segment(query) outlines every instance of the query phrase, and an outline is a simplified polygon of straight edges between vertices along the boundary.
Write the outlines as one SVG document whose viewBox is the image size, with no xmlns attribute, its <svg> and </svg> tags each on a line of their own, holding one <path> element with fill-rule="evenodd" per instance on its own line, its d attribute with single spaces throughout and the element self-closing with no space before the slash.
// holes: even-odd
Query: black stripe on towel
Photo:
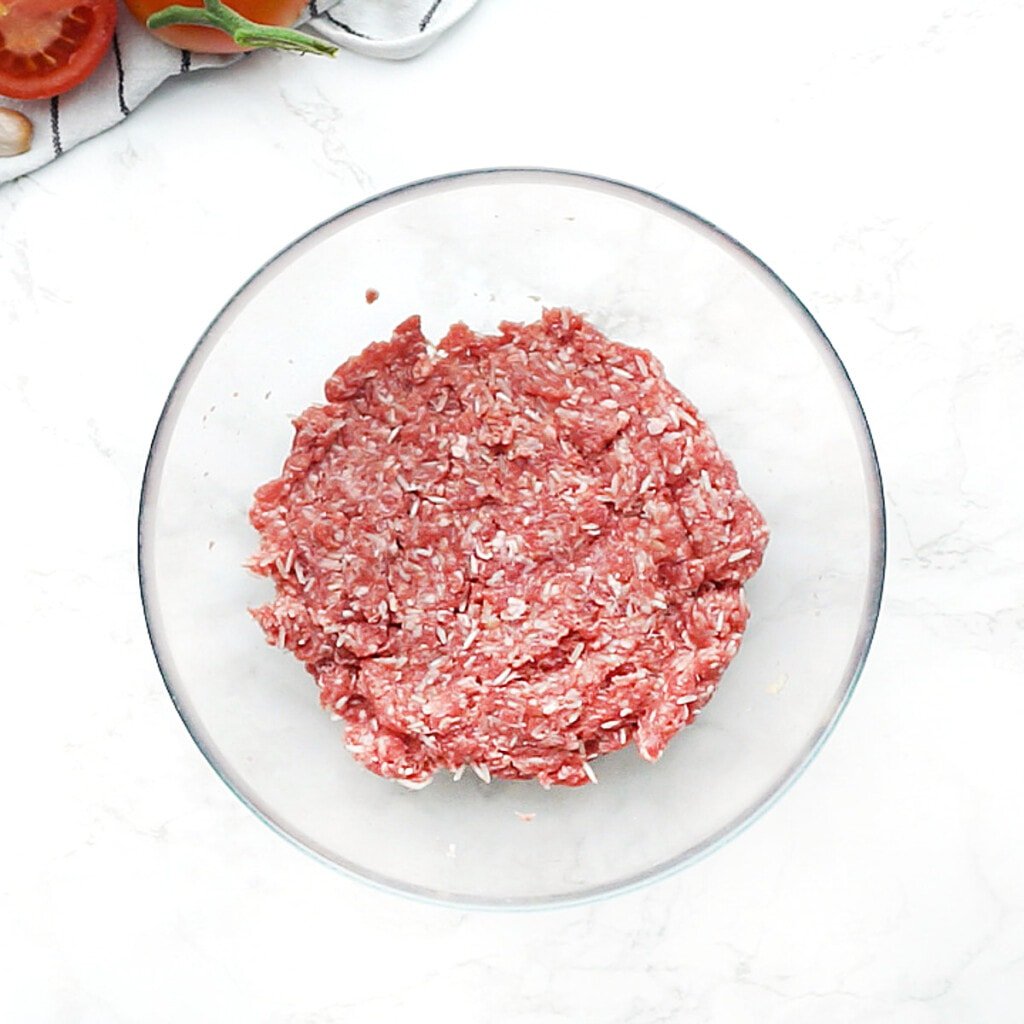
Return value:
<svg viewBox="0 0 1024 1024">
<path fill-rule="evenodd" d="M 431 5 L 419 23 L 419 31 L 422 32 L 427 28 L 443 0 L 433 0 Z"/>
<path fill-rule="evenodd" d="M 50 102 L 50 121 L 52 145 L 55 157 L 59 157 L 63 151 L 60 134 L 59 119 L 59 96 L 53 96 Z"/>
<path fill-rule="evenodd" d="M 361 32 L 356 30 L 347 24 L 334 17 L 330 11 L 325 11 L 322 16 L 332 24 L 340 28 L 349 34 L 356 37 L 369 40 L 373 38 Z"/>
<path fill-rule="evenodd" d="M 188 50 L 181 50 L 180 73 L 188 73 L 191 69 L 192 53 Z"/>
<path fill-rule="evenodd" d="M 308 8 L 310 13 L 312 17 L 317 17 L 320 13 L 317 6 L 317 0 L 309 0 L 308 4 Z"/>
<path fill-rule="evenodd" d="M 118 36 L 115 31 L 113 38 L 113 50 L 115 59 L 117 75 L 117 93 L 119 106 L 122 116 L 127 116 L 130 111 L 125 101 L 124 89 L 125 83 L 125 76 Z"/>
</svg>

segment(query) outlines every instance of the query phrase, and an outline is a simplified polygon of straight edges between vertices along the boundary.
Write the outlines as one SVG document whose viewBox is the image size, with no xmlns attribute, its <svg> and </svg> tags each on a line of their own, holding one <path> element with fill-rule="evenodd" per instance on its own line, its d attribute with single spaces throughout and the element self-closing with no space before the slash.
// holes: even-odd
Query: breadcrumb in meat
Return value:
<svg viewBox="0 0 1024 1024">
<path fill-rule="evenodd" d="M 458 775 L 467 766 L 481 778 L 536 778 L 543 786 L 596 782 L 592 759 L 632 743 L 651 762 L 708 701 L 740 641 L 749 614 L 741 589 L 760 564 L 769 533 L 696 408 L 667 380 L 652 354 L 610 340 L 570 309 L 552 309 L 534 324 L 502 323 L 496 336 L 482 336 L 457 323 L 433 351 L 414 316 L 339 368 L 325 384 L 326 404 L 312 406 L 296 419 L 294 443 L 280 477 L 259 488 L 249 516 L 261 539 L 250 568 L 275 582 L 276 599 L 252 611 L 270 643 L 289 649 L 316 679 L 322 705 L 343 720 L 347 747 L 366 768 L 416 789 L 442 768 Z"/>
</svg>

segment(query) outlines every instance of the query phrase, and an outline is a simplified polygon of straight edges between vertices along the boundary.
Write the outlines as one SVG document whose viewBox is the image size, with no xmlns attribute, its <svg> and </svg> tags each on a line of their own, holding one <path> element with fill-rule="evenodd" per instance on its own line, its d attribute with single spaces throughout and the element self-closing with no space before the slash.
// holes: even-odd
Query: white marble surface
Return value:
<svg viewBox="0 0 1024 1024">
<path fill-rule="evenodd" d="M 1024 758 L 1024 553 L 1021 392 L 1024 388 L 1023 173 L 1018 130 L 1024 12 L 1017 0 L 866 2 L 843 11 L 811 1 L 740 5 L 490 0 L 418 61 L 394 66 L 348 55 L 334 63 L 266 55 L 165 88 L 119 128 L 0 192 L 0 444 L 9 482 L 0 514 L 8 575 L 3 617 L 2 767 L 5 838 L 0 850 L 0 1018 L 22 1022 L 389 1022 L 404 1019 L 525 1024 L 756 1020 L 774 1022 L 1018 1022 L 1024 1009 Z M 644 891 L 588 907 L 525 915 L 458 913 L 376 893 L 313 862 L 272 834 L 231 796 L 195 749 L 167 700 L 145 638 L 135 581 L 134 528 L 141 469 L 158 410 L 181 361 L 222 301 L 262 260 L 315 221 L 374 191 L 435 172 L 506 162 L 590 169 L 659 190 L 722 224 L 776 268 L 818 316 L 848 365 L 874 427 L 888 489 L 891 543 L 888 588 L 875 648 L 850 709 L 817 762 L 765 819 L 700 865 Z"/>
</svg>

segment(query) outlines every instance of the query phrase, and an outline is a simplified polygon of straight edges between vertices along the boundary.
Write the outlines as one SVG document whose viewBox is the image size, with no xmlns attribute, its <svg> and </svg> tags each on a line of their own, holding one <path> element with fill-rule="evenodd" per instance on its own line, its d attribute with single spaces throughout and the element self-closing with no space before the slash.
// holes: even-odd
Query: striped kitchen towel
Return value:
<svg viewBox="0 0 1024 1024">
<path fill-rule="evenodd" d="M 32 120 L 35 133 L 31 151 L 17 157 L 0 159 L 0 184 L 40 167 L 89 138 L 120 122 L 166 79 L 200 69 L 226 66 L 238 60 L 239 56 L 200 55 L 171 48 L 153 37 L 121 6 L 112 48 L 101 65 L 84 85 L 52 100 L 18 101 L 0 98 L 0 105 L 20 110 Z M 305 27 L 345 48 L 374 57 L 403 59 L 418 55 L 473 7 L 477 0 L 309 0 Z"/>
</svg>

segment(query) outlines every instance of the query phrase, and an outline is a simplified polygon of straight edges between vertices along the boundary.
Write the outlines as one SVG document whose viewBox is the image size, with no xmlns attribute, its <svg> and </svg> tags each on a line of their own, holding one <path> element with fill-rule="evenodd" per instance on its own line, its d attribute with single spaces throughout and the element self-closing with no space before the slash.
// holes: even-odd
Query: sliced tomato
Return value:
<svg viewBox="0 0 1024 1024">
<path fill-rule="evenodd" d="M 116 0 L 0 0 L 0 96 L 21 99 L 47 98 L 64 93 L 81 83 L 95 70 L 109 48 L 116 24 L 117 13 Z"/>
<path fill-rule="evenodd" d="M 200 53 L 236 53 L 244 50 L 224 30 L 198 25 L 174 25 L 153 30 L 155 35 L 172 46 Z M 225 0 L 234 12 L 251 21 L 266 26 L 288 27 L 294 25 L 306 8 L 306 0 Z M 203 8 L 203 0 L 126 0 L 126 6 L 141 24 L 145 25 L 150 16 L 174 4 L 192 8 Z"/>
</svg>

